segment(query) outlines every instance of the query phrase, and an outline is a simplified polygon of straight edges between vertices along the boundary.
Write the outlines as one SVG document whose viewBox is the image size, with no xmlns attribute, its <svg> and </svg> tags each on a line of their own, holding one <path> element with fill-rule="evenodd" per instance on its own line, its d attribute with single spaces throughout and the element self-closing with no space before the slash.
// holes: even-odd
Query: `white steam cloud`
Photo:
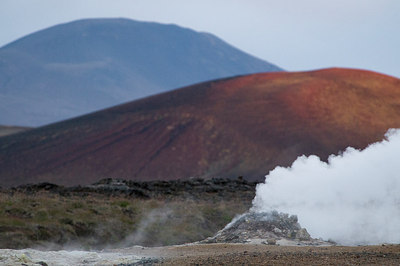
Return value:
<svg viewBox="0 0 400 266">
<path fill-rule="evenodd" d="M 276 210 L 298 215 L 300 224 L 307 229 L 312 236 L 332 240 L 344 245 L 395 243 L 400 243 L 400 130 L 389 130 L 382 142 L 372 144 L 361 151 L 349 147 L 341 156 L 330 156 L 328 163 L 323 162 L 316 156 L 301 156 L 289 168 L 277 167 L 267 175 L 265 183 L 257 186 L 256 196 L 253 202 L 253 211 L 267 211 Z"/>
</svg>

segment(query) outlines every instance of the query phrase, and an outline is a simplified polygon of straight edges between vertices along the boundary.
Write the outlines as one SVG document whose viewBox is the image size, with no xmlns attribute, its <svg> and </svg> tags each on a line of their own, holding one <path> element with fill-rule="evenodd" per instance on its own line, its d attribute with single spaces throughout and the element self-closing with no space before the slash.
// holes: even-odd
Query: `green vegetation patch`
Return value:
<svg viewBox="0 0 400 266">
<path fill-rule="evenodd" d="M 33 194 L 18 193 L 8 194 L 3 191 L 0 195 L 0 248 L 50 247 L 55 249 L 70 245 L 86 249 L 99 249 L 111 246 L 119 247 L 135 245 L 154 246 L 180 244 L 202 240 L 213 235 L 227 224 L 237 214 L 244 212 L 250 207 L 252 194 L 238 197 L 235 193 L 230 197 L 221 198 L 216 194 L 205 193 L 204 197 L 193 198 L 184 196 L 168 197 L 162 197 L 147 199 L 130 198 L 121 196 L 115 197 L 96 194 L 85 196 L 64 196 L 44 192 Z"/>
</svg>

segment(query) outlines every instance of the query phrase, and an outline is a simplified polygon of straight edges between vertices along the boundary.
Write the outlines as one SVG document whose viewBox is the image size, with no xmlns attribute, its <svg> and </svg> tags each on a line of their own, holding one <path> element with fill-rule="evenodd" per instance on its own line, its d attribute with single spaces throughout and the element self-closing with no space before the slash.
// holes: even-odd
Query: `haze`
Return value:
<svg viewBox="0 0 400 266">
<path fill-rule="evenodd" d="M 168 1 L 154 0 L 120 0 L 116 1 L 104 0 L 57 0 L 1 0 L 0 5 L 0 46 L 33 32 L 54 25 L 82 18 L 105 17 L 124 17 L 137 20 L 173 23 L 200 31 L 210 32 L 239 48 L 262 59 L 264 59 L 290 71 L 305 70 L 336 66 L 367 69 L 395 76 L 400 77 L 400 54 L 397 49 L 400 45 L 400 36 L 398 29 L 400 22 L 400 1 L 394 0 L 356 0 L 348 1 L 344 0 L 326 1 L 314 0 L 292 1 L 288 0 L 276 1 L 253 1 L 225 0 L 213 1 L 209 0 L 197 1 L 172 0 Z"/>
</svg>

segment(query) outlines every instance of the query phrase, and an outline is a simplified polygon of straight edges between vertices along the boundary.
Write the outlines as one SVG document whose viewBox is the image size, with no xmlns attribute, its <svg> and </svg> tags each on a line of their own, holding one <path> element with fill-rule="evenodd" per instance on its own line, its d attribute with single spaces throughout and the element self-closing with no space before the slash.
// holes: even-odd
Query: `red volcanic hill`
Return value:
<svg viewBox="0 0 400 266">
<path fill-rule="evenodd" d="M 388 129 L 400 127 L 400 79 L 366 71 L 343 69 L 327 69 L 318 71 L 291 73 L 268 73 L 243 76 L 199 84 L 125 104 L 84 116 L 17 134 L 0 138 L 0 178 L 2 186 L 10 186 L 31 182 L 47 181 L 64 185 L 87 184 L 106 177 L 114 177 L 138 180 L 167 180 L 192 177 L 236 177 L 241 175 L 252 180 L 257 179 L 261 180 L 268 171 L 279 165 L 288 166 L 300 155 L 316 154 L 325 159 L 331 154 L 335 154 L 349 146 L 364 148 L 370 143 L 381 140 Z"/>
</svg>

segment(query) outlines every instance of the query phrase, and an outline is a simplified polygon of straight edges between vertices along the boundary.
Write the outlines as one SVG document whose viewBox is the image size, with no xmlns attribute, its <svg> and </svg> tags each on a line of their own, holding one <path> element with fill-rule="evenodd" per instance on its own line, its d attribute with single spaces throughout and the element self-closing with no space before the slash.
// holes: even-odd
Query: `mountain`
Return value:
<svg viewBox="0 0 400 266">
<path fill-rule="evenodd" d="M 198 32 L 178 26 L 136 21 L 125 19 L 85 19 L 55 26 L 29 35 L 0 48 L 0 124 L 31 126 L 38 126 L 73 117 L 153 94 L 204 81 L 231 76 L 260 72 L 281 71 L 278 67 L 247 54 L 231 46 L 212 34 Z"/>
<path fill-rule="evenodd" d="M 317 71 L 292 73 L 284 72 L 255 74 L 202 83 L 135 101 L 84 116 L 17 134 L 0 138 L 0 183 L 5 186 L 46 181 L 64 185 L 89 184 L 106 177 L 140 180 L 168 180 L 192 177 L 224 177 L 235 178 L 242 175 L 249 180 L 262 180 L 268 171 L 279 165 L 288 166 L 300 155 L 316 154 L 324 159 L 343 150 L 347 147 L 364 148 L 369 144 L 382 139 L 389 128 L 400 128 L 400 79 L 372 72 L 347 69 L 327 69 Z"/>
<path fill-rule="evenodd" d="M 9 126 L 8 126 L 0 125 L 0 137 L 13 134 L 24 131 L 31 129 L 27 127 Z"/>
</svg>

